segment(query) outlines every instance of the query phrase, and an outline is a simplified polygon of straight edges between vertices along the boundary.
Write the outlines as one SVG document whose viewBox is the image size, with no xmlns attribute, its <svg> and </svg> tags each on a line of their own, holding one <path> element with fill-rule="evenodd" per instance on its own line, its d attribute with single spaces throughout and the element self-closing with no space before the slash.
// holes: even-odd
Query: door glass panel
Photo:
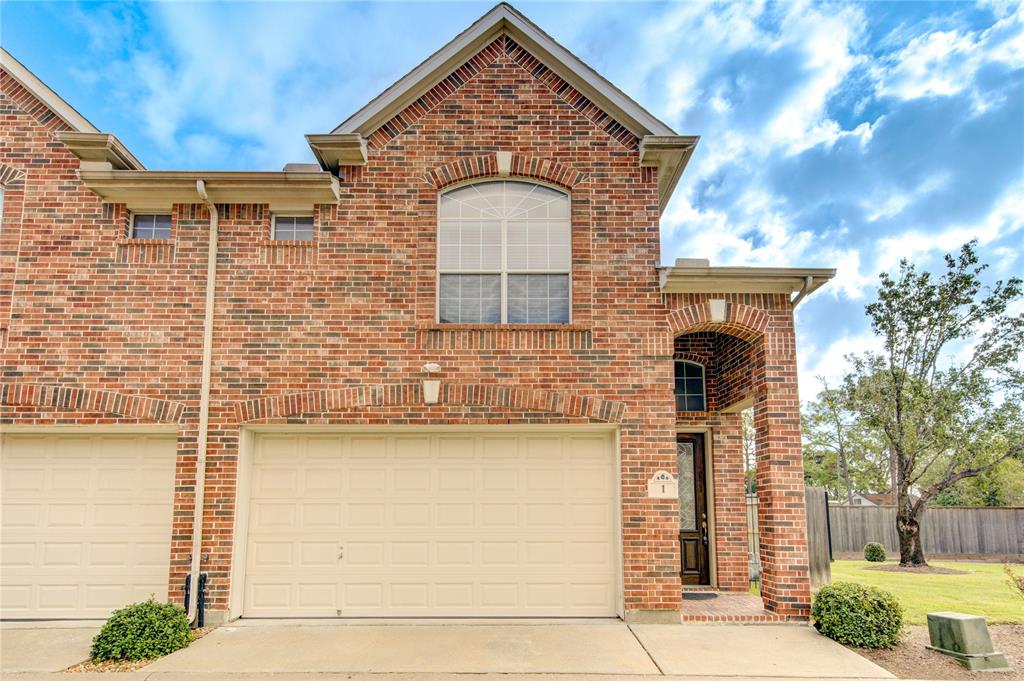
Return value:
<svg viewBox="0 0 1024 681">
<path fill-rule="evenodd" d="M 684 531 L 693 531 L 697 530 L 696 519 L 696 505 L 694 479 L 694 448 L 692 442 L 677 442 L 678 483 L 679 497 L 680 529 Z"/>
</svg>

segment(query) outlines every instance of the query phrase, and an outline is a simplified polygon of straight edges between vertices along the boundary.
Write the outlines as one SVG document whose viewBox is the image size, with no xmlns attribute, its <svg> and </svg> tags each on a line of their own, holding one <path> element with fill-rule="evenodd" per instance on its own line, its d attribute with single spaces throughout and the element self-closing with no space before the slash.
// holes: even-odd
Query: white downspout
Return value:
<svg viewBox="0 0 1024 681">
<path fill-rule="evenodd" d="M 796 307 L 808 293 L 813 282 L 813 276 L 805 276 L 802 288 L 792 301 L 792 308 Z"/>
<path fill-rule="evenodd" d="M 190 623 L 195 623 L 198 617 L 198 584 L 201 567 L 202 534 L 206 476 L 206 462 L 210 398 L 214 310 L 216 283 L 216 266 L 219 220 L 216 205 L 209 199 L 204 180 L 196 180 L 197 193 L 210 211 L 210 230 L 208 251 L 203 336 L 199 424 L 194 494 L 194 514 L 192 532 L 189 602 Z"/>
</svg>

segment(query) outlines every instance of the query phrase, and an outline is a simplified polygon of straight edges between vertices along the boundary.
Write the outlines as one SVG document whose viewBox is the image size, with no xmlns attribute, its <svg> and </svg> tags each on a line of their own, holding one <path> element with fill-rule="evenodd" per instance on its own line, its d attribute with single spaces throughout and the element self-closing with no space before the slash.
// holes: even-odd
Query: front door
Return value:
<svg viewBox="0 0 1024 681">
<path fill-rule="evenodd" d="M 679 501 L 680 511 L 679 516 L 680 526 L 679 536 L 681 564 L 680 574 L 683 585 L 710 585 L 708 523 L 704 447 L 704 434 L 679 434 L 677 440 L 677 454 Z"/>
</svg>

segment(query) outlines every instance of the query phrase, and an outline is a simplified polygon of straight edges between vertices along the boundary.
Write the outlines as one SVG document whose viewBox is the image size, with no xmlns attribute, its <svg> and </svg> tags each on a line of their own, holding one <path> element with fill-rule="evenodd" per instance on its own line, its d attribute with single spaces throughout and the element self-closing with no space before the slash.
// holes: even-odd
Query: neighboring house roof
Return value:
<svg viewBox="0 0 1024 681">
<path fill-rule="evenodd" d="M 829 501 L 830 505 L 837 506 L 875 506 L 876 504 L 862 494 L 855 492 L 851 494 L 852 503 L 846 496 L 830 497 Z"/>
<path fill-rule="evenodd" d="M 98 129 L 68 103 L 51 89 L 7 51 L 0 46 L 0 66 L 16 81 L 43 103 L 57 116 L 75 131 L 81 132 L 98 133 Z"/>
<path fill-rule="evenodd" d="M 885 506 L 894 505 L 892 494 L 887 493 L 885 494 L 864 494 L 862 496 L 876 505 L 881 506 Z"/>
</svg>

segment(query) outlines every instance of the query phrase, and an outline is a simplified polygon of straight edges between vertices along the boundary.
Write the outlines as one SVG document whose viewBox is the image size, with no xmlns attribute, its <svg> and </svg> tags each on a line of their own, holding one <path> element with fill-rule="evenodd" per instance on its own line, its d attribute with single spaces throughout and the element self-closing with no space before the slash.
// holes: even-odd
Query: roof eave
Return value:
<svg viewBox="0 0 1024 681">
<path fill-rule="evenodd" d="M 649 135 L 642 138 L 640 145 L 640 166 L 657 168 L 659 210 L 663 213 L 693 153 L 700 138 L 696 136 L 666 135 Z"/>
<path fill-rule="evenodd" d="M 361 166 L 366 164 L 368 159 L 367 144 L 366 139 L 359 133 L 331 133 L 329 134 L 310 134 L 305 136 L 309 145 L 321 167 L 325 170 L 337 173 L 342 166 Z"/>
<path fill-rule="evenodd" d="M 196 180 L 204 180 L 209 197 L 217 203 L 269 205 L 271 211 L 306 211 L 318 204 L 336 204 L 340 198 L 339 179 L 327 172 L 311 172 L 165 171 L 97 170 L 81 169 L 79 175 L 84 184 L 106 202 L 125 204 L 131 210 L 168 210 L 175 204 L 199 203 L 199 199 L 196 189 Z"/>
<path fill-rule="evenodd" d="M 73 154 L 80 159 L 83 168 L 98 170 L 145 170 L 144 166 L 113 134 L 96 132 L 61 131 L 56 134 L 57 138 L 66 145 Z"/>
<path fill-rule="evenodd" d="M 776 293 L 809 295 L 824 285 L 835 276 L 836 270 L 831 268 L 771 268 L 749 267 L 664 267 L 659 269 L 661 274 L 661 289 L 663 293 Z"/>
</svg>

